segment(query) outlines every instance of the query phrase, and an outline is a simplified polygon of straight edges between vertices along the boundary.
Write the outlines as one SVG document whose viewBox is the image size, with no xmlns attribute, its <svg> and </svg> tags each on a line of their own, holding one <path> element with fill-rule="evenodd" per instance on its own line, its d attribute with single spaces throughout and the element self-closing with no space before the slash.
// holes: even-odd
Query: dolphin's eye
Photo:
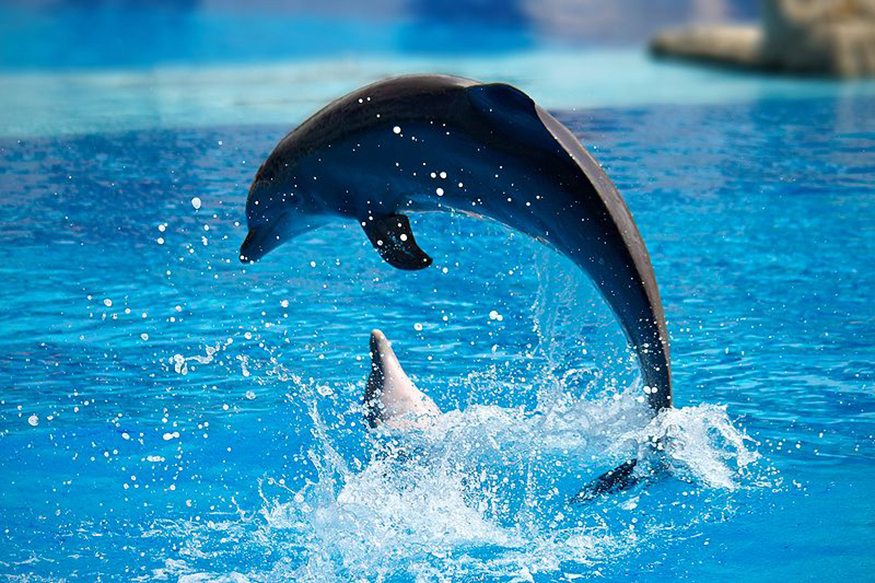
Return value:
<svg viewBox="0 0 875 583">
<path fill-rule="evenodd" d="M 294 207 L 298 206 L 301 202 L 301 196 L 294 193 L 287 193 L 283 195 L 283 202 L 287 205 Z"/>
</svg>

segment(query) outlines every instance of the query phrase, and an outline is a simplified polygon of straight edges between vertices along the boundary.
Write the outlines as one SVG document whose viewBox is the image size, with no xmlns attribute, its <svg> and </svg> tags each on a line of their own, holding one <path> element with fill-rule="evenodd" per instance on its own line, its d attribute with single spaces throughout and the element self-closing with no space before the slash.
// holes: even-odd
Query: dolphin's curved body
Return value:
<svg viewBox="0 0 875 583">
<path fill-rule="evenodd" d="M 656 279 L 644 242 L 623 199 L 601 167 L 565 127 L 520 90 L 506 84 L 482 84 L 462 78 L 437 75 L 411 75 L 383 80 L 350 93 L 320 110 L 285 137 L 260 168 L 251 187 L 246 208 L 249 232 L 240 250 L 240 260 L 251 263 L 298 234 L 319 226 L 332 216 L 357 220 L 383 259 L 400 269 L 422 269 L 432 261 L 417 245 L 405 213 L 444 210 L 495 220 L 541 241 L 570 258 L 587 273 L 616 314 L 640 362 L 649 404 L 655 413 L 672 404 L 669 344 Z"/>
</svg>

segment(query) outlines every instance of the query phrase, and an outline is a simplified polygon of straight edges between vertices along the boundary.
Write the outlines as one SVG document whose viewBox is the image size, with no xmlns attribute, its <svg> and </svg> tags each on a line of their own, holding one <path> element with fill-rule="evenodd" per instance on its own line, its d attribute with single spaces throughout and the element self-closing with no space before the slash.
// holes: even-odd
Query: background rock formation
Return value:
<svg viewBox="0 0 875 583">
<path fill-rule="evenodd" d="M 661 33 L 653 39 L 651 46 L 654 53 L 742 66 L 807 74 L 823 74 L 844 77 L 875 75 L 875 0 L 763 0 L 762 25 L 704 26 Z"/>
</svg>

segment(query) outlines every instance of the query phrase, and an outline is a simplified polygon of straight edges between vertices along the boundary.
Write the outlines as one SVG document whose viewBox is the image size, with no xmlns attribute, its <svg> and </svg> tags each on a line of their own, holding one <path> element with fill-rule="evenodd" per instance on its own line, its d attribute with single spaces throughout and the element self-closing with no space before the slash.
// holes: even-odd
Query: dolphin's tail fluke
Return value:
<svg viewBox="0 0 875 583">
<path fill-rule="evenodd" d="M 641 481 L 641 477 L 636 475 L 635 470 L 639 461 L 635 458 L 631 458 L 617 467 L 597 477 L 584 486 L 570 501 L 574 503 L 581 503 L 590 501 L 602 495 L 625 490 L 637 485 Z"/>
<path fill-rule="evenodd" d="M 643 463 L 636 458 L 632 458 L 624 462 L 615 468 L 600 475 L 582 487 L 575 496 L 570 499 L 568 503 L 577 504 L 590 502 L 604 495 L 625 491 L 643 485 L 653 483 L 663 476 L 668 469 L 665 461 L 660 455 Z"/>
<path fill-rule="evenodd" d="M 434 401 L 417 388 L 403 370 L 386 336 L 379 329 L 371 332 L 370 342 L 371 372 L 367 381 L 364 399 L 365 418 L 372 428 L 384 423 L 390 427 L 421 427 L 428 419 L 442 414 Z"/>
</svg>

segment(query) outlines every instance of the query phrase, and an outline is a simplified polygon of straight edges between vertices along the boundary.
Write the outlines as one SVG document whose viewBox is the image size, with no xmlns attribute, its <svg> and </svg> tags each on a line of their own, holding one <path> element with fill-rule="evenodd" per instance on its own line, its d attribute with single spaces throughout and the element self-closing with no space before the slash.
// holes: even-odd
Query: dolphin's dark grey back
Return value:
<svg viewBox="0 0 875 583">
<path fill-rule="evenodd" d="M 632 263 L 632 271 L 638 275 L 637 280 L 626 282 L 627 285 L 639 287 L 644 300 L 629 318 L 642 318 L 644 326 L 631 328 L 640 331 L 640 337 L 630 339 L 636 347 L 647 346 L 647 350 L 639 353 L 646 383 L 652 389 L 648 396 L 652 407 L 657 410 L 672 406 L 670 349 L 664 314 L 655 274 L 646 246 L 628 207 L 613 183 L 591 155 L 570 132 L 567 128 L 538 106 L 538 117 L 565 151 L 570 155 L 605 207 L 605 218 L 613 223 L 624 244 L 624 250 L 617 250 L 621 256 L 627 254 Z M 602 294 L 609 294 L 610 290 L 602 289 Z"/>
<path fill-rule="evenodd" d="M 468 131 L 481 134 L 485 131 L 502 134 L 490 141 L 491 147 L 516 152 L 529 166 L 552 178 L 570 198 L 554 208 L 554 216 L 545 218 L 558 226 L 549 233 L 528 233 L 547 242 L 569 257 L 586 271 L 619 318 L 640 360 L 651 407 L 657 411 L 672 405 L 669 344 L 658 286 L 647 249 L 625 201 L 604 171 L 568 129 L 516 88 L 503 84 L 482 84 L 466 88 L 474 108 L 488 119 L 485 130 L 479 123 Z M 556 223 L 585 217 L 585 223 L 570 224 L 567 235 Z M 594 238 L 593 234 L 607 234 L 604 238 Z"/>
<path fill-rule="evenodd" d="M 460 109 L 467 107 L 465 89 L 477 82 L 457 77 L 440 75 L 408 75 L 380 81 L 359 89 L 328 104 L 290 132 L 277 146 L 256 175 L 256 181 L 272 176 L 283 161 L 298 158 L 328 145 L 341 142 L 348 137 L 367 130 L 382 123 L 368 108 L 359 107 L 364 101 L 374 105 L 379 104 L 382 118 L 395 120 L 399 122 L 425 121 L 437 118 L 455 120 Z"/>
</svg>

